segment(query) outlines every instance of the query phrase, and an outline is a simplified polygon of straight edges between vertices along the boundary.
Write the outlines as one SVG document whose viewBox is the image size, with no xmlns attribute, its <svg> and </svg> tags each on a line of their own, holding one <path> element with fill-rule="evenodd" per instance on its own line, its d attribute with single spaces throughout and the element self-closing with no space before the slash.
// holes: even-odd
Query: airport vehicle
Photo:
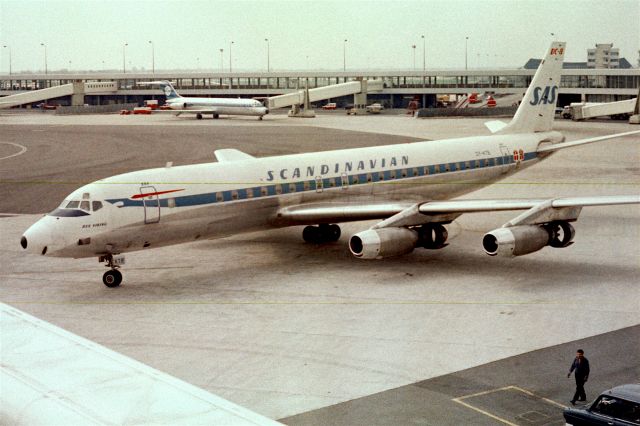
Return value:
<svg viewBox="0 0 640 426">
<path fill-rule="evenodd" d="M 324 110 L 335 110 L 337 108 L 337 104 L 335 103 L 328 103 L 322 106 L 323 111 Z"/>
<path fill-rule="evenodd" d="M 140 82 L 139 85 L 159 85 L 162 89 L 166 98 L 166 104 L 171 112 L 179 111 L 176 115 L 185 114 L 195 114 L 197 119 L 202 119 L 204 114 L 212 114 L 214 119 L 218 119 L 220 115 L 231 115 L 258 116 L 261 121 L 264 115 L 268 114 L 268 109 L 260 101 L 253 99 L 210 98 L 186 97 L 180 96 L 175 90 L 169 81 L 155 81 L 151 82 Z M 164 109 L 153 110 L 155 113 L 168 111 Z"/>
<path fill-rule="evenodd" d="M 485 234 L 481 243 L 487 254 L 511 257 L 533 253 L 547 246 L 560 248 L 572 245 L 575 231 L 571 223 L 576 221 L 583 207 L 640 203 L 640 196 L 577 197 L 550 199 L 457 200 L 453 198 L 498 181 L 542 160 L 557 150 L 608 139 L 640 133 L 635 131 L 566 142 L 562 133 L 551 131 L 565 47 L 563 42 L 553 42 L 525 94 L 524 99 L 510 123 L 492 121 L 485 123 L 493 135 L 260 158 L 232 149 L 216 150 L 217 162 L 137 171 L 106 178 L 84 186 L 71 193 L 60 206 L 27 229 L 21 239 L 21 246 L 29 252 L 41 255 L 78 258 L 95 256 L 110 269 L 103 276 L 104 285 L 117 287 L 123 279 L 119 269 L 127 252 L 278 227 L 304 225 L 303 240 L 313 243 L 337 241 L 342 233 L 337 222 L 383 219 L 379 223 L 350 237 L 349 250 L 358 258 L 375 259 L 406 254 L 418 247 L 440 249 L 447 245 L 447 225 L 464 213 L 521 210 L 525 211 L 504 225 Z"/>
<path fill-rule="evenodd" d="M 366 110 L 368 113 L 377 114 L 381 112 L 384 108 L 380 103 L 376 103 L 366 106 Z"/>
<path fill-rule="evenodd" d="M 582 407 L 574 407 L 566 408 L 563 413 L 566 422 L 571 425 L 576 426 L 601 425 L 640 425 L 640 384 L 627 384 L 625 385 L 617 386 L 600 394 L 593 403 L 587 405 Z"/>
</svg>

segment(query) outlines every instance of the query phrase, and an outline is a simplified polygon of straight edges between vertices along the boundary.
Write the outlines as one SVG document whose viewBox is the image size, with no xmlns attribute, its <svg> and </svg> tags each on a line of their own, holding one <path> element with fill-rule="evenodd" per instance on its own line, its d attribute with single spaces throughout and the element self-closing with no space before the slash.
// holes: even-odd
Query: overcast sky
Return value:
<svg viewBox="0 0 640 426">
<path fill-rule="evenodd" d="M 343 46 L 346 50 L 346 66 L 348 70 L 371 68 L 414 68 L 414 51 L 416 68 L 422 70 L 423 46 L 421 35 L 425 36 L 427 68 L 465 68 L 465 37 L 468 37 L 468 67 L 521 67 L 529 57 L 541 57 L 555 32 L 557 40 L 568 42 L 566 61 L 586 61 L 586 49 L 598 43 L 612 43 L 620 49 L 620 54 L 636 66 L 640 47 L 640 0 L 456 0 L 435 1 L 340 0 L 332 1 L 236 0 L 232 1 L 174 0 L 0 0 L 0 45 L 11 46 L 13 72 L 44 70 L 44 49 L 40 43 L 47 44 L 48 71 L 70 68 L 74 70 L 123 69 L 123 43 L 128 43 L 126 50 L 127 69 L 151 69 L 152 55 L 150 40 L 155 44 L 155 69 L 195 69 L 220 70 L 222 47 L 224 69 L 229 70 L 229 47 L 232 40 L 233 70 L 267 70 L 267 38 L 269 38 L 271 70 L 343 69 Z M 9 48 L 1 48 L 0 73 L 9 73 Z"/>
</svg>

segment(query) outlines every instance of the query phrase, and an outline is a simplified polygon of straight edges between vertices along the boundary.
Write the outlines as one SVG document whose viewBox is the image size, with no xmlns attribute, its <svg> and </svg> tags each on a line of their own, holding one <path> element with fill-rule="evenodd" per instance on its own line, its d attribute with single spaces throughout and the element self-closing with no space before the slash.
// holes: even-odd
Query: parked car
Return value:
<svg viewBox="0 0 640 426">
<path fill-rule="evenodd" d="M 335 103 L 328 103 L 322 106 L 323 111 L 324 110 L 335 110 L 337 108 L 337 104 Z"/>
<path fill-rule="evenodd" d="M 379 113 L 385 108 L 379 103 L 374 103 L 370 105 L 369 104 L 366 108 L 366 111 L 370 113 Z"/>
<path fill-rule="evenodd" d="M 593 403 L 580 407 L 576 407 L 566 408 L 563 413 L 565 420 L 568 424 L 576 426 L 589 425 L 640 425 L 640 384 L 627 384 L 615 387 L 600 394 Z"/>
</svg>

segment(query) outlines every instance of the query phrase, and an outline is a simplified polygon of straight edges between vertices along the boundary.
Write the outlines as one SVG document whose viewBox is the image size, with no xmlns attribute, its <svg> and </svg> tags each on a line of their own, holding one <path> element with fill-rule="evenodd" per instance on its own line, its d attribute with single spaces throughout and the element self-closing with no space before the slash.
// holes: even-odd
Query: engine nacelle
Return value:
<svg viewBox="0 0 640 426">
<path fill-rule="evenodd" d="M 349 248 L 352 254 L 356 257 L 364 259 L 380 259 L 386 257 L 397 256 L 409 253 L 416 247 L 418 240 L 418 232 L 405 228 L 393 227 L 367 230 L 356 234 L 351 237 L 349 243 Z"/>
<path fill-rule="evenodd" d="M 496 229 L 485 234 L 482 241 L 483 247 L 486 253 L 491 256 L 499 255 L 506 257 L 513 257 L 528 254 L 539 250 L 548 245 L 550 241 L 550 234 L 548 230 L 543 227 L 535 225 L 526 225 Z"/>
</svg>

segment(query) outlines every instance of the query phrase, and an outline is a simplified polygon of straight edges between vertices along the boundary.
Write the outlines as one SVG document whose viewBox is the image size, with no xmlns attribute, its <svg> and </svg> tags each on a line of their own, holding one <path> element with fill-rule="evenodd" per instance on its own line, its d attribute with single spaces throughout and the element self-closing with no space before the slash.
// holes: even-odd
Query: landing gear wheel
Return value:
<svg viewBox="0 0 640 426">
<path fill-rule="evenodd" d="M 318 244 L 337 241 L 341 235 L 341 230 L 339 226 L 335 224 L 322 224 L 318 226 L 308 226 L 304 228 L 303 233 L 303 237 L 304 241 L 311 243 Z"/>
<path fill-rule="evenodd" d="M 112 288 L 118 287 L 122 281 L 122 274 L 117 270 L 115 268 L 104 273 L 103 278 L 103 282 L 107 287 Z"/>
<path fill-rule="evenodd" d="M 259 120 L 263 120 L 263 116 L 261 116 L 260 115 Z"/>
<path fill-rule="evenodd" d="M 199 121 L 200 120 L 203 118 L 202 114 L 198 113 L 197 115 L 196 113 L 196 117 Z"/>
<path fill-rule="evenodd" d="M 422 225 L 418 230 L 419 237 L 422 247 L 429 249 L 439 249 L 444 248 L 447 244 L 448 233 L 446 229 L 442 224 L 436 223 Z"/>
<path fill-rule="evenodd" d="M 327 236 L 327 240 L 333 242 L 338 241 L 341 235 L 341 230 L 339 226 L 335 224 L 332 224 L 327 227 L 325 234 Z"/>
<path fill-rule="evenodd" d="M 216 119 L 220 118 L 219 117 L 219 114 L 213 114 L 213 118 Z"/>
<path fill-rule="evenodd" d="M 319 243 L 320 241 L 320 231 L 318 227 L 314 226 L 306 226 L 303 231 L 302 236 L 304 241 L 310 243 Z"/>
</svg>

